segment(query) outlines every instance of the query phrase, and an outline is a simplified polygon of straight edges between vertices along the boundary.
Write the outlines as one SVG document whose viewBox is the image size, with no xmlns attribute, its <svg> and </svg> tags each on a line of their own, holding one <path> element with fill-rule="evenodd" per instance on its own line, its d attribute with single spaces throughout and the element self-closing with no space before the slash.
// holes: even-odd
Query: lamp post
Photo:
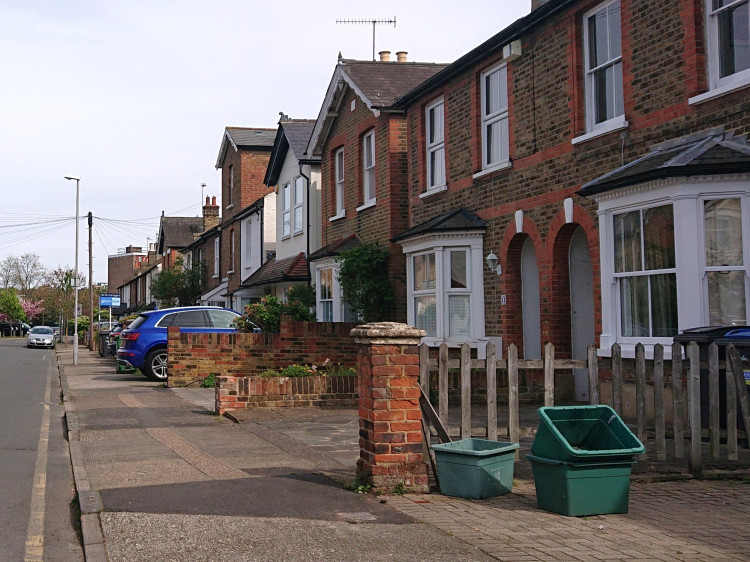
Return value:
<svg viewBox="0 0 750 562">
<path fill-rule="evenodd" d="M 74 331 L 73 354 L 73 365 L 78 365 L 78 263 L 79 241 L 79 192 L 80 176 L 65 176 L 66 180 L 76 180 L 76 208 L 75 231 L 76 234 L 75 247 L 74 290 L 75 295 L 74 314 Z"/>
</svg>

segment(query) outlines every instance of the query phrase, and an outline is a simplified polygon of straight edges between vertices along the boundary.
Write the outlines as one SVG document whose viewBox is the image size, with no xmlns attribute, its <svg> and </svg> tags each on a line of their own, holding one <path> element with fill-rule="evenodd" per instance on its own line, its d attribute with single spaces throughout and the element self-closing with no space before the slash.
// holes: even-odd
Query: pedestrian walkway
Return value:
<svg viewBox="0 0 750 562">
<path fill-rule="evenodd" d="M 750 532 L 746 482 L 736 481 L 633 482 L 629 514 L 576 518 L 560 516 L 537 509 L 533 481 L 519 463 L 513 493 L 484 501 L 450 498 L 439 494 L 378 496 L 348 492 L 339 483 L 353 479 L 358 451 L 358 422 L 355 409 L 297 408 L 235 412 L 236 423 L 211 413 L 213 389 L 169 389 L 136 375 L 116 375 L 112 362 L 82 350 L 77 368 L 72 366 L 72 354 L 63 349 L 59 355 L 63 374 L 74 467 L 82 507 L 88 560 L 170 560 L 398 560 L 415 558 L 439 560 L 749 560 Z"/>
</svg>

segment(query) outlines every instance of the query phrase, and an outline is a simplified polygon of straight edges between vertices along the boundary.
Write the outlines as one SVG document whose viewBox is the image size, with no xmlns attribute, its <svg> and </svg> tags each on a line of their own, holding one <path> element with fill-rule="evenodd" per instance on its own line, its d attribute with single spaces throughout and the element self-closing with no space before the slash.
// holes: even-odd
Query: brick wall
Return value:
<svg viewBox="0 0 750 562">
<path fill-rule="evenodd" d="M 570 356 L 570 320 L 568 249 L 573 230 L 580 226 L 588 239 L 593 268 L 595 299 L 595 334 L 601 333 L 598 219 L 594 203 L 575 194 L 583 184 L 643 155 L 656 143 L 718 125 L 743 133 L 750 133 L 750 97 L 745 89 L 698 105 L 688 105 L 688 97 L 706 90 L 703 3 L 690 0 L 658 0 L 648 3 L 622 0 L 622 39 L 625 115 L 629 123 L 623 139 L 618 131 L 574 146 L 571 139 L 585 132 L 581 15 L 596 2 L 579 3 L 522 37 L 522 55 L 508 64 L 510 151 L 512 167 L 475 178 L 472 174 L 481 171 L 481 73 L 501 60 L 496 52 L 411 104 L 408 110 L 408 191 L 411 225 L 419 224 L 447 210 L 463 207 L 476 213 L 489 224 L 485 236 L 485 255 L 492 249 L 499 257 L 505 273 L 499 278 L 484 267 L 486 336 L 502 335 L 504 345 L 515 344 L 524 349 L 520 292 L 520 250 L 527 237 L 533 242 L 539 268 L 542 342 L 553 341 L 560 357 Z M 442 95 L 445 101 L 445 144 L 448 191 L 420 199 L 426 185 L 425 107 Z M 573 223 L 565 223 L 562 201 L 569 196 L 575 201 Z M 524 212 L 523 231 L 517 234 L 514 215 L 518 209 Z M 500 295 L 507 295 L 507 305 L 500 305 Z"/>
<path fill-rule="evenodd" d="M 295 322 L 283 316 L 280 334 L 181 333 L 179 328 L 168 328 L 168 353 L 169 367 L 168 386 L 175 387 L 192 384 L 209 375 L 239 377 L 257 375 L 269 369 L 280 371 L 291 364 L 312 364 L 320 366 L 329 358 L 333 363 L 348 367 L 356 367 L 355 343 L 348 333 L 356 325 L 352 323 L 337 323 Z"/>
</svg>

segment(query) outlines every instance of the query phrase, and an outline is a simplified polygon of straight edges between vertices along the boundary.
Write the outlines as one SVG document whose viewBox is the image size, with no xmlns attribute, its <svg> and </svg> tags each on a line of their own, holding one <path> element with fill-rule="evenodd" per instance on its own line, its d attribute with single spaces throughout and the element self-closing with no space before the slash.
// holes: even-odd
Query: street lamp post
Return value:
<svg viewBox="0 0 750 562">
<path fill-rule="evenodd" d="M 79 241 L 79 192 L 80 176 L 65 176 L 65 180 L 76 180 L 76 199 L 75 240 L 75 257 L 74 280 L 75 293 L 74 316 L 74 331 L 73 354 L 73 365 L 78 365 L 78 263 Z"/>
</svg>

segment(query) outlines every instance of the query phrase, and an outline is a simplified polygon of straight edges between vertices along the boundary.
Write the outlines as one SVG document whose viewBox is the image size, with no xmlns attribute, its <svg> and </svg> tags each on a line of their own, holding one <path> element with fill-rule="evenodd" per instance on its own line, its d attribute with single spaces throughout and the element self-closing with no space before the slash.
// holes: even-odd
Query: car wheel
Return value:
<svg viewBox="0 0 750 562">
<path fill-rule="evenodd" d="M 144 369 L 146 376 L 150 379 L 156 381 L 167 381 L 167 349 L 160 348 L 149 353 L 145 360 Z"/>
</svg>

